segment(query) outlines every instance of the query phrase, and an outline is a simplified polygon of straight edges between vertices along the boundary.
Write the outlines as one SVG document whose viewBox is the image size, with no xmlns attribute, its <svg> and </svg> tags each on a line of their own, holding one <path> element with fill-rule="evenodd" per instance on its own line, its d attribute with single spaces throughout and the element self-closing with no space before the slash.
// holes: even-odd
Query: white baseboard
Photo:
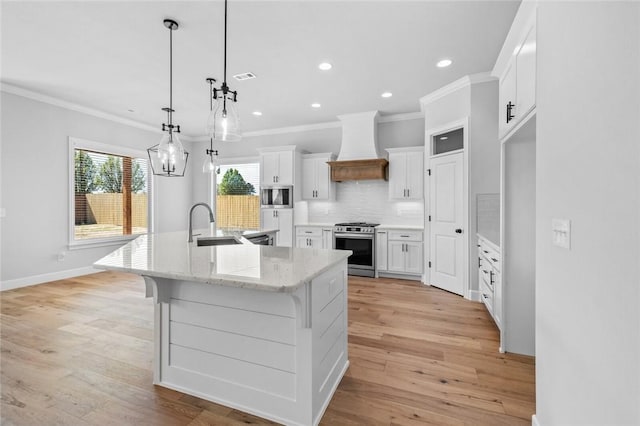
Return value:
<svg viewBox="0 0 640 426">
<path fill-rule="evenodd" d="M 0 291 L 10 290 L 23 287 L 69 278 L 98 272 L 100 271 L 90 266 L 79 268 L 66 270 L 43 274 L 26 277 L 10 280 L 0 281 Z"/>
<path fill-rule="evenodd" d="M 540 422 L 538 420 L 536 414 L 532 415 L 532 426 L 541 426 Z"/>
<path fill-rule="evenodd" d="M 468 299 L 473 301 L 480 302 L 481 302 L 481 292 L 478 290 L 469 290 L 469 295 Z"/>
</svg>

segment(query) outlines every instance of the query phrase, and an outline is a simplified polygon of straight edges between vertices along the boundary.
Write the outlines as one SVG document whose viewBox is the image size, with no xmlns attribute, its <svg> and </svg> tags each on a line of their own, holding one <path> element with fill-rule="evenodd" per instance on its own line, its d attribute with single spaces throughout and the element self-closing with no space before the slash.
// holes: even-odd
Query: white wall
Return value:
<svg viewBox="0 0 640 426">
<path fill-rule="evenodd" d="M 537 418 L 540 425 L 640 425 L 640 76 L 640 2 L 541 2 L 538 9 L 537 51 L 538 55 L 536 178 L 537 215 L 536 246 L 536 369 Z M 570 251 L 551 245 L 551 218 L 570 218 L 572 238 Z"/>
<path fill-rule="evenodd" d="M 1 100 L 1 204 L 6 210 L 6 217 L 1 219 L 1 263 L 0 278 L 3 283 L 43 275 L 43 280 L 47 281 L 47 274 L 87 267 L 104 255 L 114 250 L 117 246 L 68 251 L 69 180 L 68 141 L 69 136 L 142 150 L 159 142 L 160 134 L 132 127 L 3 92 Z M 188 185 L 192 177 L 188 175 L 184 178 L 154 178 L 157 198 L 156 231 L 186 229 L 187 209 L 192 197 Z M 59 263 L 56 256 L 63 251 L 67 252 L 65 260 Z M 187 150 L 191 150 L 190 143 L 185 143 Z"/>
<path fill-rule="evenodd" d="M 477 217 L 476 199 L 478 194 L 499 193 L 500 159 L 500 145 L 498 139 L 497 121 L 498 101 L 498 85 L 496 80 L 482 82 L 478 82 L 454 91 L 424 106 L 425 120 L 425 127 L 427 131 L 439 128 L 468 117 L 468 145 L 466 153 L 469 165 L 468 176 L 468 221 L 465 231 L 469 237 L 468 256 L 469 260 L 468 265 L 469 288 L 473 290 L 478 289 L 477 259 Z"/>
</svg>

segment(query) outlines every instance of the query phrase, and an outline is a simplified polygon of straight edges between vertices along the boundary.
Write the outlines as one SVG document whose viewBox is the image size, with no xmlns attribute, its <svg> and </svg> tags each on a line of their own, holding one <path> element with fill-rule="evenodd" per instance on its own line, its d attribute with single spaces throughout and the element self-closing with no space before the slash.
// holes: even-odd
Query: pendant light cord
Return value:
<svg viewBox="0 0 640 426">
<path fill-rule="evenodd" d="M 173 110 L 172 105 L 172 38 L 173 28 L 171 27 L 169 28 L 170 32 L 170 97 L 169 118 L 169 133 L 172 133 L 172 114 Z"/>
<path fill-rule="evenodd" d="M 225 4 L 224 25 L 224 83 L 226 86 L 227 58 L 227 0 L 225 0 Z M 226 95 L 226 93 L 223 94 Z"/>
</svg>

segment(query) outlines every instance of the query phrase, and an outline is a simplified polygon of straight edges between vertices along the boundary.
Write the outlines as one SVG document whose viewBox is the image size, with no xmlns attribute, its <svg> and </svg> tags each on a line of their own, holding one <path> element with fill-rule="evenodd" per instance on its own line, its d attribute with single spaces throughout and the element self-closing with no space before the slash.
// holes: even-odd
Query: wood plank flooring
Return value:
<svg viewBox="0 0 640 426">
<path fill-rule="evenodd" d="M 144 284 L 140 277 L 122 273 L 104 272 L 0 293 L 0 362 L 1 388 L 0 423 L 7 425 L 207 425 L 273 424 L 260 418 L 177 392 L 152 385 L 152 341 L 153 301 L 144 298 Z M 349 277 L 349 356 L 351 364 L 322 420 L 322 425 L 530 425 L 535 406 L 534 358 L 498 353 L 498 333 L 483 305 L 413 281 Z"/>
</svg>

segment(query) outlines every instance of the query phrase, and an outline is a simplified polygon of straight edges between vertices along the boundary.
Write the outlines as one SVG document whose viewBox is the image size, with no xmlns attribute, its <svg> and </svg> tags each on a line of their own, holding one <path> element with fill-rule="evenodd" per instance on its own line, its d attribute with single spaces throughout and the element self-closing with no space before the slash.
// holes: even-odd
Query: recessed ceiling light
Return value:
<svg viewBox="0 0 640 426">
<path fill-rule="evenodd" d="M 333 65 L 327 62 L 323 62 L 318 65 L 318 68 L 323 71 L 326 71 L 331 69 Z"/>
<path fill-rule="evenodd" d="M 253 111 L 253 113 L 252 114 L 256 116 L 262 116 L 262 112 L 260 111 Z"/>
<path fill-rule="evenodd" d="M 321 106 L 321 104 L 319 103 L 312 103 L 311 106 L 313 108 L 320 108 Z"/>
<path fill-rule="evenodd" d="M 447 67 L 452 64 L 452 60 L 448 59 L 442 59 L 444 60 L 440 60 L 437 64 L 437 68 L 438 67 L 442 68 Z"/>
<path fill-rule="evenodd" d="M 389 98 L 392 97 L 392 93 L 390 92 L 385 92 L 381 94 L 381 97 L 385 98 Z"/>
<path fill-rule="evenodd" d="M 128 109 L 127 111 L 131 113 L 134 113 L 136 111 L 133 109 Z"/>
</svg>

